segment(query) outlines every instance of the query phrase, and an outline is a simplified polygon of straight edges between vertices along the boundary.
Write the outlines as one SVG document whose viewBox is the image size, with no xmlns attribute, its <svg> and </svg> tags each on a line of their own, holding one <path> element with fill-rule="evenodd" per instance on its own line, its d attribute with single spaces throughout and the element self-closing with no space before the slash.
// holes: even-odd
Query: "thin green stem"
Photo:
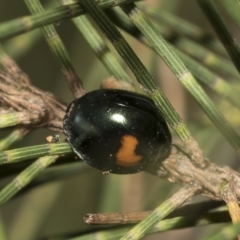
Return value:
<svg viewBox="0 0 240 240">
<path fill-rule="evenodd" d="M 27 16 L 8 21 L 0 24 L 0 39 L 15 36 L 21 34 L 39 27 L 71 18 L 81 15 L 85 13 L 83 9 L 77 4 L 70 4 L 72 5 L 58 7 L 53 9 L 47 10 L 42 13 L 31 16 Z M 116 6 L 137 1 L 135 0 L 102 0 L 98 3 L 100 8 L 107 8 Z"/>
<path fill-rule="evenodd" d="M 105 44 L 104 40 L 96 30 L 92 23 L 88 20 L 87 16 L 82 16 L 72 19 L 72 20 L 87 42 L 95 54 L 100 60 L 112 76 L 113 75 L 116 79 L 125 81 L 131 84 L 132 84 L 132 80 L 131 79 L 126 72 L 121 66 L 118 61 L 115 57 L 111 52 L 107 45 Z M 73 0 L 64 0 L 65 3 L 69 4 L 73 2 Z"/>
<path fill-rule="evenodd" d="M 13 112 L 11 113 L 5 113 L 1 115 L 0 122 L 0 129 L 3 128 L 9 127 L 11 126 L 15 126 L 21 124 L 29 124 L 31 120 L 36 120 L 38 116 L 33 114 L 32 115 L 27 112 Z"/>
<path fill-rule="evenodd" d="M 194 196 L 198 190 L 187 186 L 182 188 L 169 199 L 163 203 L 158 207 L 147 217 L 133 228 L 124 236 L 120 239 L 123 240 L 135 240 L 139 239 L 145 235 L 155 224 L 167 216 L 168 214 L 181 205 L 190 198 Z"/>
<path fill-rule="evenodd" d="M 228 240 L 237 239 L 237 235 L 239 235 L 240 233 L 240 224 L 235 224 L 237 225 L 230 225 L 226 227 L 224 227 L 219 231 L 216 234 L 216 232 L 210 236 L 207 236 L 200 239 L 202 240 Z"/>
<path fill-rule="evenodd" d="M 240 8 L 240 4 L 238 0 L 220 0 L 222 4 L 229 14 L 231 18 L 235 21 L 238 26 L 239 28 L 240 26 L 240 17 L 239 12 Z"/>
<path fill-rule="evenodd" d="M 227 53 L 224 48 L 221 44 L 218 39 L 211 35 L 203 29 L 193 23 L 189 21 L 187 21 L 179 17 L 175 14 L 172 14 L 168 12 L 157 9 L 157 10 L 150 7 L 146 4 L 143 5 L 145 6 L 140 8 L 150 17 L 157 21 L 159 25 L 166 26 L 181 35 L 194 40 L 194 42 L 198 42 L 204 45 L 223 56 L 228 57 Z"/>
<path fill-rule="evenodd" d="M 56 144 L 46 144 L 38 145 L 30 147 L 26 147 L 17 149 L 4 151 L 0 151 L 0 164 L 5 164 L 22 161 L 41 157 L 49 155 L 55 155 L 71 153 L 72 151 L 68 143 L 58 143 Z"/>
<path fill-rule="evenodd" d="M 223 73 L 225 75 L 235 79 L 239 82 L 239 74 L 234 66 L 231 61 L 222 57 L 194 42 L 193 41 L 183 37 L 177 37 L 174 41 L 173 43 L 176 47 L 184 52 L 189 55 L 198 60 L 207 66 L 213 69 L 214 69 L 214 71 Z"/>
<path fill-rule="evenodd" d="M 76 71 L 75 70 L 65 47 L 53 25 L 47 25 L 49 26 L 41 27 L 41 30 L 53 54 L 57 60 L 66 79 L 68 83 L 69 87 L 73 94 L 75 98 L 77 98 L 81 97 L 84 93 L 83 85 L 81 80 L 78 76 Z M 38 0 L 24 0 L 32 14 L 40 14 L 44 12 L 44 9 Z"/>
<path fill-rule="evenodd" d="M 1 206 L 7 201 L 10 199 L 29 183 L 42 171 L 51 164 L 55 162 L 58 157 L 59 156 L 51 156 L 49 157 L 43 157 L 39 159 L 32 164 L 22 172 L 8 184 L 0 191 L 0 206 Z"/>
<path fill-rule="evenodd" d="M 182 60 L 191 71 L 194 76 L 200 81 L 206 84 L 207 85 L 220 96 L 220 97 L 225 98 L 235 106 L 240 109 L 240 98 L 239 91 L 231 84 L 227 82 L 221 77 L 213 73 L 205 67 L 201 65 L 195 60 L 191 58 L 187 55 L 178 50 L 176 47 L 172 47 L 175 52 Z"/>
<path fill-rule="evenodd" d="M 239 73 L 240 73 L 240 47 L 232 35 L 229 29 L 225 23 L 218 10 L 214 2 L 215 1 L 203 0 L 198 0 L 199 4 L 213 26 L 219 38 L 227 51 Z"/>
<path fill-rule="evenodd" d="M 30 130 L 31 129 L 25 128 L 19 128 L 21 127 L 17 128 L 10 134 L 7 137 L 0 139 L 0 151 L 2 151 L 9 148 L 11 145 L 17 142 L 23 138 L 23 137 L 27 135 Z"/>
</svg>

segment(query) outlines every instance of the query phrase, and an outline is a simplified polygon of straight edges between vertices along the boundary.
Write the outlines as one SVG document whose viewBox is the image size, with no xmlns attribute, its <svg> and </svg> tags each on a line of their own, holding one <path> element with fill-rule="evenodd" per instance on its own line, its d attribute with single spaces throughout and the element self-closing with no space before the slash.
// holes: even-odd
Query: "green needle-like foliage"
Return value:
<svg viewBox="0 0 240 240">
<path fill-rule="evenodd" d="M 59 21 L 80 15 L 84 13 L 83 9 L 81 9 L 77 3 L 66 6 L 64 6 L 57 8 L 47 10 L 42 13 L 31 16 L 28 16 L 17 19 L 12 20 L 6 23 L 0 25 L 0 39 L 17 35 L 44 25 Z M 104 0 L 99 3 L 99 7 L 104 8 L 106 8 L 116 6 L 123 4 L 127 2 L 134 2 L 134 0 L 121 0 L 117 1 L 113 0 Z"/>
<path fill-rule="evenodd" d="M 141 31 L 145 36 L 154 49 L 156 50 L 166 63 L 183 85 L 192 95 L 198 102 L 201 107 L 219 130 L 222 133 L 232 146 L 235 149 L 239 152 L 240 146 L 240 138 L 238 134 L 234 130 L 217 108 L 215 107 L 213 103 L 199 85 L 192 75 L 184 65 L 182 62 L 171 49 L 168 45 L 158 33 L 158 32 L 153 25 L 140 10 L 138 10 L 134 4 L 130 4 L 122 7 L 125 12 L 129 15 L 133 22 Z M 156 96 L 156 94 L 153 95 Z"/>
<path fill-rule="evenodd" d="M 71 62 L 70 58 L 64 45 L 57 33 L 53 25 L 49 25 L 47 26 L 41 28 L 41 29 L 50 48 L 53 54 L 56 58 L 61 67 L 61 69 L 67 80 L 69 85 L 69 87 L 74 94 L 75 98 L 82 96 L 84 93 L 83 87 L 82 83 L 77 74 Z M 25 0 L 26 3 L 28 7 L 33 14 L 41 13 L 45 11 L 44 10 L 42 6 L 38 0 Z"/>
<path fill-rule="evenodd" d="M 236 238 L 237 234 L 238 236 L 240 232 L 240 224 L 238 224 L 229 226 L 223 228 L 220 232 L 212 234 L 211 236 L 207 236 L 201 239 L 202 240 L 231 240 L 235 238 Z"/>
<path fill-rule="evenodd" d="M 75 99 L 84 94 L 83 85 L 73 66 L 71 52 L 68 53 L 60 36 L 56 30 L 63 26 L 62 21 L 71 19 L 91 49 L 107 70 L 119 83 L 123 81 L 133 87 L 133 82 L 126 69 L 123 68 L 106 42 L 105 35 L 135 76 L 141 87 L 155 102 L 163 115 L 182 141 L 184 150 L 172 145 L 168 157 L 158 166 L 156 162 L 152 165 L 156 172 L 147 170 L 161 178 L 183 185 L 180 189 L 172 195 L 171 190 L 158 189 L 147 196 L 144 191 L 141 193 L 143 206 L 145 199 L 151 208 L 155 208 L 148 216 L 134 226 L 113 226 L 101 229 L 94 228 L 86 232 L 78 225 L 77 231 L 58 234 L 53 239 L 85 240 L 90 239 L 140 239 L 146 235 L 181 228 L 201 226 L 232 221 L 234 223 L 240 221 L 238 204 L 239 196 L 237 187 L 239 183 L 237 169 L 222 167 L 205 158 L 201 149 L 195 139 L 199 139 L 202 146 L 208 144 L 204 151 L 221 155 L 220 137 L 216 136 L 209 122 L 201 115 L 192 125 L 181 119 L 160 87 L 161 86 L 145 66 L 130 45 L 127 36 L 121 34 L 115 24 L 152 49 L 167 65 L 172 72 L 197 102 L 220 132 L 240 155 L 240 137 L 215 106 L 200 85 L 202 82 L 218 95 L 217 101 L 232 123 L 237 114 L 233 111 L 240 109 L 239 84 L 239 75 L 218 39 L 194 24 L 180 18 L 174 13 L 167 13 L 163 10 L 149 8 L 145 3 L 137 3 L 139 8 L 135 5 L 134 0 L 100 0 L 63 0 L 60 7 L 53 7 L 52 3 L 43 7 L 38 0 L 24 0 L 32 15 L 18 18 L 0 24 L 0 40 L 6 39 L 26 32 L 30 33 L 5 41 L 0 49 L 0 156 L 1 176 L 0 205 L 7 203 L 23 190 L 27 186 L 25 190 L 34 189 L 37 185 L 81 173 L 78 186 L 72 186 L 75 196 L 80 195 L 83 202 L 76 204 L 85 210 L 90 208 L 84 205 L 94 201 L 94 211 L 114 209 L 124 209 L 124 201 L 129 204 L 126 200 L 134 197 L 126 189 L 125 182 L 121 179 L 128 176 L 103 177 L 96 169 L 97 180 L 91 175 L 94 170 L 86 164 L 80 173 L 77 166 L 79 159 L 72 165 L 73 157 L 72 150 L 68 143 L 56 143 L 59 139 L 58 135 L 48 137 L 47 141 L 52 143 L 21 147 L 17 146 L 10 150 L 11 146 L 41 126 L 63 134 L 62 121 L 67 106 L 54 95 L 36 88 L 5 52 L 16 59 L 28 52 L 43 35 L 67 80 Z M 238 69 L 239 47 L 220 15 L 213 1 L 200 0 L 206 13 L 214 13 L 210 18 L 218 32 Z M 232 210 L 218 210 L 214 201 L 214 211 L 207 209 L 197 213 L 187 212 L 175 216 L 175 210 L 185 202 L 201 193 L 215 200 L 224 200 L 228 207 L 232 205 L 237 206 Z M 239 224 L 228 226 L 203 239 L 232 239 L 239 235 Z M 236 23 L 240 25 L 238 16 L 239 4 L 234 0 L 220 0 L 222 4 Z M 146 186 L 148 194 L 154 187 L 149 187 L 140 173 L 141 183 L 141 190 Z M 35 94 L 43 98 L 44 105 L 36 101 L 36 109 L 32 105 Z M 137 186 L 130 174 L 127 187 L 136 190 Z M 207 177 L 201 180 L 192 178 L 199 172 L 205 172 Z M 220 179 L 214 186 L 210 180 L 213 173 Z M 96 198 L 85 196 L 85 188 L 92 194 L 97 190 Z M 225 107 L 224 98 L 237 108 Z M 178 5 L 179 1 L 171 1 L 173 10 Z M 229 155 L 224 153 L 225 163 L 231 160 Z M 52 100 L 53 107 L 48 109 L 48 98 Z M 88 67 L 92 73 L 97 71 L 93 66 Z M 40 200 L 47 204 L 49 196 Z M 169 159 L 173 165 L 170 166 L 172 172 L 168 171 Z M 88 81 L 88 76 L 83 75 L 83 82 Z M 44 228 L 40 223 L 36 233 Z M 4 229 L 0 228 L 0 236 L 4 236 Z M 59 162 L 45 170 L 59 158 Z M 56 201 L 64 200 L 56 194 Z M 186 174 L 181 174 L 180 168 L 186 170 Z M 116 11 L 108 8 L 120 6 Z M 9 91 L 13 82 L 14 91 Z M 194 166 L 193 171 L 188 171 L 190 166 Z M 38 27 L 41 31 L 30 31 Z M 90 56 L 81 55 L 84 60 Z M 176 140 L 176 135 L 173 135 L 173 144 Z M 90 184 L 96 185 L 93 191 Z M 37 214 L 45 216 L 40 210 Z M 229 199 L 228 190 L 233 198 Z M 88 167 L 92 172 L 88 176 Z M 173 197 L 164 197 L 168 193 Z M 182 154 L 188 161 L 183 161 Z M 240 124 L 237 119 L 234 125 Z M 78 71 L 82 71 L 80 63 Z M 73 199 L 67 195 L 65 199 Z M 156 202 L 159 207 L 153 207 Z M 76 211 L 75 217 L 80 214 Z M 163 81 L 168 81 L 167 76 Z M 178 152 L 172 152 L 173 148 Z M 40 112 L 38 106 L 42 107 Z M 154 203 L 150 202 L 154 198 Z M 216 196 L 212 193 L 217 192 Z"/>
<path fill-rule="evenodd" d="M 218 56 L 209 52 L 208 50 L 204 49 L 199 45 L 195 44 L 195 49 L 191 49 L 191 53 L 183 47 L 181 52 L 181 50 L 177 49 L 182 47 L 178 44 L 183 38 L 180 36 L 174 36 L 174 40 L 172 44 L 173 51 L 174 51 L 188 68 L 195 77 L 198 80 L 204 83 L 210 87 L 214 91 L 222 97 L 227 99 L 238 108 L 240 107 L 239 102 L 239 95 L 238 91 L 231 86 L 231 84 L 226 81 L 221 77 L 211 71 L 192 58 L 188 56 L 185 52 L 187 52 L 195 58 L 196 58 L 201 62 L 205 63 L 207 61 L 213 61 L 218 58 Z M 134 33 L 138 31 L 134 27 L 132 23 L 122 14 L 121 15 L 118 10 L 114 16 L 118 18 L 118 21 L 124 22 L 127 25 L 121 25 L 121 27 L 133 36 L 135 36 Z M 171 38 L 165 28 L 159 27 L 156 23 L 155 27 L 158 27 L 159 33 L 163 35 L 166 39 Z M 216 64 L 216 68 L 221 68 L 222 64 L 224 65 L 224 69 L 229 69 L 229 65 L 231 66 L 230 71 L 232 67 L 228 61 L 221 59 L 223 61 L 220 65 Z M 150 43 L 144 37 L 140 32 L 137 34 L 140 41 L 147 45 L 151 47 Z M 202 54 L 206 57 L 197 57 L 195 53 L 197 52 L 199 56 L 202 49 Z M 239 80 L 235 79 L 234 83 L 237 87 Z M 189 41 L 191 45 L 194 43 Z M 226 61 L 226 65 L 223 63 Z M 228 75 L 231 76 L 231 74 Z"/>
<path fill-rule="evenodd" d="M 9 114 L 5 114 L 1 116 L 0 123 L 0 128 L 4 128 L 17 125 L 22 123 L 23 121 L 24 115 L 26 114 L 22 113 L 7 113 Z"/>
<path fill-rule="evenodd" d="M 18 141 L 20 141 L 29 131 L 29 129 L 25 128 L 16 128 L 13 132 L 6 137 L 1 139 L 0 142 L 0 151 L 6 150 L 7 149 L 12 145 Z"/>
<path fill-rule="evenodd" d="M 99 58 L 111 75 L 115 76 L 116 79 L 121 80 L 128 81 L 126 82 L 132 83 L 132 81 L 128 75 L 127 76 L 126 72 L 121 66 L 115 57 L 111 52 L 108 47 L 105 43 L 104 40 L 96 30 L 95 28 L 85 15 L 80 17 L 77 17 L 72 20 L 85 39 L 98 58 Z M 69 0 L 65 0 L 65 3 L 71 3 L 75 1 Z"/>
<path fill-rule="evenodd" d="M 51 155 L 56 155 L 70 153 L 72 151 L 70 147 L 67 143 L 59 143 L 57 144 L 45 144 L 22 148 L 0 152 L 0 164 L 4 164 L 22 161 L 37 158 L 44 156 Z"/>
<path fill-rule="evenodd" d="M 223 57 L 220 56 L 200 45 L 195 43 L 195 42 L 186 38 L 182 38 L 180 37 L 179 39 L 174 41 L 175 46 L 179 49 L 183 51 L 204 64 L 205 65 L 213 69 L 217 72 L 219 71 L 224 74 L 230 76 L 237 79 L 235 80 L 239 82 L 239 75 L 234 66 L 231 62 Z"/>
<path fill-rule="evenodd" d="M 57 158 L 57 156 L 52 156 L 48 157 L 44 157 L 40 158 L 22 172 L 7 185 L 0 191 L 0 206 L 2 205 L 17 193 L 24 187 L 34 179 L 37 175 L 51 164 L 54 163 Z"/>
<path fill-rule="evenodd" d="M 214 91 L 222 97 L 226 98 L 227 99 L 234 105 L 239 108 L 240 106 L 239 92 L 229 83 L 222 78 L 222 77 L 215 74 L 210 70 L 202 65 L 200 65 L 197 61 L 190 57 L 189 56 L 178 49 L 178 43 L 177 46 L 172 46 L 173 51 L 178 55 L 186 66 L 190 69 L 192 74 L 194 75 L 196 79 L 206 84 L 207 85 Z M 143 36 L 141 39 L 145 44 L 150 45 L 147 40 L 143 39 Z M 238 86 L 237 79 L 235 84 L 237 86 Z"/>
<path fill-rule="evenodd" d="M 239 2 L 236 0 L 221 0 L 221 2 L 224 7 L 228 12 L 231 18 L 233 18 L 236 24 L 240 27 L 240 22 L 239 7 L 240 9 Z"/>
<path fill-rule="evenodd" d="M 125 40 L 120 33 L 116 28 L 109 20 L 104 13 L 97 7 L 93 1 L 80 1 L 81 5 L 88 10 L 93 18 L 101 29 L 106 35 L 112 43 L 113 45 L 133 72 L 140 83 L 144 89 L 146 89 L 149 94 L 153 99 L 157 105 L 161 110 L 169 123 L 179 135 L 182 140 L 184 141 L 190 138 L 190 133 L 186 127 L 182 122 L 179 116 L 175 111 L 170 103 L 166 97 L 156 84 L 154 80 L 147 70 Z"/>
<path fill-rule="evenodd" d="M 221 41 L 225 47 L 235 66 L 239 73 L 240 73 L 240 47 L 230 32 L 226 24 L 220 14 L 218 10 L 214 1 L 204 0 L 198 0 L 199 4 L 202 8 L 204 12 L 209 19 L 213 26 Z"/>
<path fill-rule="evenodd" d="M 197 42 L 204 43 L 211 49 L 215 52 L 227 57 L 227 53 L 223 46 L 221 45 L 217 39 L 211 36 L 203 29 L 198 26 L 175 15 L 164 11 L 154 9 L 150 7 L 145 4 L 141 9 L 154 19 L 157 19 L 161 25 L 171 27 L 175 32 L 179 32 L 180 34 L 189 38 L 192 39 Z"/>
<path fill-rule="evenodd" d="M 120 239 L 123 240 L 127 240 L 131 239 L 136 240 L 141 238 L 147 232 L 158 222 L 161 220 L 176 208 L 179 207 L 179 204 L 183 204 L 178 202 L 179 198 L 178 196 L 183 194 L 186 200 L 193 195 L 197 189 L 191 189 L 191 191 L 190 192 L 188 187 L 184 188 L 182 188 L 176 195 L 172 196 L 172 198 L 168 200 L 163 203 L 157 208 L 147 217 L 138 224 L 133 228 L 124 236 Z"/>
<path fill-rule="evenodd" d="M 240 108 L 239 94 L 237 90 L 229 83 L 222 78 L 205 67 L 200 65 L 199 64 L 199 63 L 185 54 L 180 51 L 175 47 L 173 48 L 175 52 L 189 68 L 194 76 L 200 81 L 206 84 L 207 85 L 222 97 L 226 97 L 229 101 L 237 107 Z"/>
</svg>

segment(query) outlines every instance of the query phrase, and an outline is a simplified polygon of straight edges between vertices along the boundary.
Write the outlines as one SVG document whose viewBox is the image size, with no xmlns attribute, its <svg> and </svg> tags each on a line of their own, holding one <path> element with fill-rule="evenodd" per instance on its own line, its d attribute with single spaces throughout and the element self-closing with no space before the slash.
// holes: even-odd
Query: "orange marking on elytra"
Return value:
<svg viewBox="0 0 240 240">
<path fill-rule="evenodd" d="M 138 164 L 138 163 L 142 158 L 142 156 L 140 155 L 136 155 L 135 150 L 138 144 L 139 144 L 138 139 L 131 135 L 124 135 L 121 140 L 121 144 L 122 144 L 119 150 L 116 155 L 116 162 L 118 165 L 125 166 L 133 166 Z"/>
</svg>

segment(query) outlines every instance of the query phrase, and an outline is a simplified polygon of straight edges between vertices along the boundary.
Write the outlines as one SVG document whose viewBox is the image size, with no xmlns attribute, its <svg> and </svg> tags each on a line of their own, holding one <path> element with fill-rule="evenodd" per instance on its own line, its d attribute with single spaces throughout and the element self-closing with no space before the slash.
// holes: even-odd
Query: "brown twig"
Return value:
<svg viewBox="0 0 240 240">
<path fill-rule="evenodd" d="M 106 213 L 94 214 L 90 213 L 85 215 L 84 218 L 84 222 L 90 225 L 94 225 L 115 224 L 129 224 L 136 223 L 140 221 L 146 217 L 152 212 L 148 211 L 146 212 L 137 212 L 117 213 Z"/>
<path fill-rule="evenodd" d="M 207 196 L 212 199 L 221 201 L 227 199 L 223 190 L 223 184 L 231 186 L 231 189 L 228 189 L 229 193 L 231 192 L 240 201 L 240 174 L 237 172 L 226 166 L 219 166 L 215 164 L 208 161 L 208 165 L 203 168 L 197 167 L 193 164 L 188 156 L 181 150 L 177 146 L 172 146 L 170 154 L 168 158 L 164 160 L 162 164 L 156 163 L 150 166 L 147 171 L 171 182 L 179 183 L 183 185 L 189 184 L 200 187 L 200 193 Z"/>
<path fill-rule="evenodd" d="M 99 225 L 130 224 L 137 223 L 142 220 L 149 215 L 152 211 L 146 211 L 142 212 L 127 212 L 105 213 L 89 213 L 85 215 L 83 219 L 84 219 L 85 223 L 86 223 L 90 225 Z M 179 208 L 175 210 L 170 214 L 168 215 L 167 219 L 179 217 L 189 217 L 189 213 L 191 213 L 190 216 L 196 216 L 197 219 L 196 222 L 199 221 L 201 217 L 206 217 L 205 213 L 206 213 L 221 206 L 223 206 L 223 201 L 219 202 L 218 202 L 211 200 L 207 200 L 209 201 L 195 203 L 191 204 L 188 204 Z M 226 212 L 222 213 L 223 212 L 217 214 L 222 214 L 223 218 L 221 218 L 221 221 L 225 220 L 223 221 L 229 222 L 230 218 L 231 217 L 227 216 Z"/>
<path fill-rule="evenodd" d="M 58 99 L 52 94 L 38 89 L 31 84 L 29 79 L 27 75 L 21 71 L 12 59 L 5 55 L 2 59 L 2 70 L 0 73 L 0 102 L 5 106 L 4 109 L 8 108 L 10 112 L 18 112 L 22 120 L 21 123 L 24 125 L 28 125 L 32 127 L 45 127 L 55 131 L 62 132 L 62 120 L 65 113 L 66 105 Z"/>
</svg>

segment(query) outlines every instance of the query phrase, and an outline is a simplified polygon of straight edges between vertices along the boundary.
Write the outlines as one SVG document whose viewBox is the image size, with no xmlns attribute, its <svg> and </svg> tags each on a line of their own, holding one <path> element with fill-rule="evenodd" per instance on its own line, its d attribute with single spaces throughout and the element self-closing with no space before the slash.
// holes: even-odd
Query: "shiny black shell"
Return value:
<svg viewBox="0 0 240 240">
<path fill-rule="evenodd" d="M 164 119 L 152 100 L 149 98 L 139 94 L 122 90 L 97 90 L 88 93 L 72 102 L 69 106 L 64 117 L 63 126 L 66 137 L 72 149 L 79 157 L 90 165 L 104 172 L 123 174 L 135 173 L 143 170 L 150 164 L 160 158 L 164 159 L 170 151 L 171 135 Z"/>
</svg>

